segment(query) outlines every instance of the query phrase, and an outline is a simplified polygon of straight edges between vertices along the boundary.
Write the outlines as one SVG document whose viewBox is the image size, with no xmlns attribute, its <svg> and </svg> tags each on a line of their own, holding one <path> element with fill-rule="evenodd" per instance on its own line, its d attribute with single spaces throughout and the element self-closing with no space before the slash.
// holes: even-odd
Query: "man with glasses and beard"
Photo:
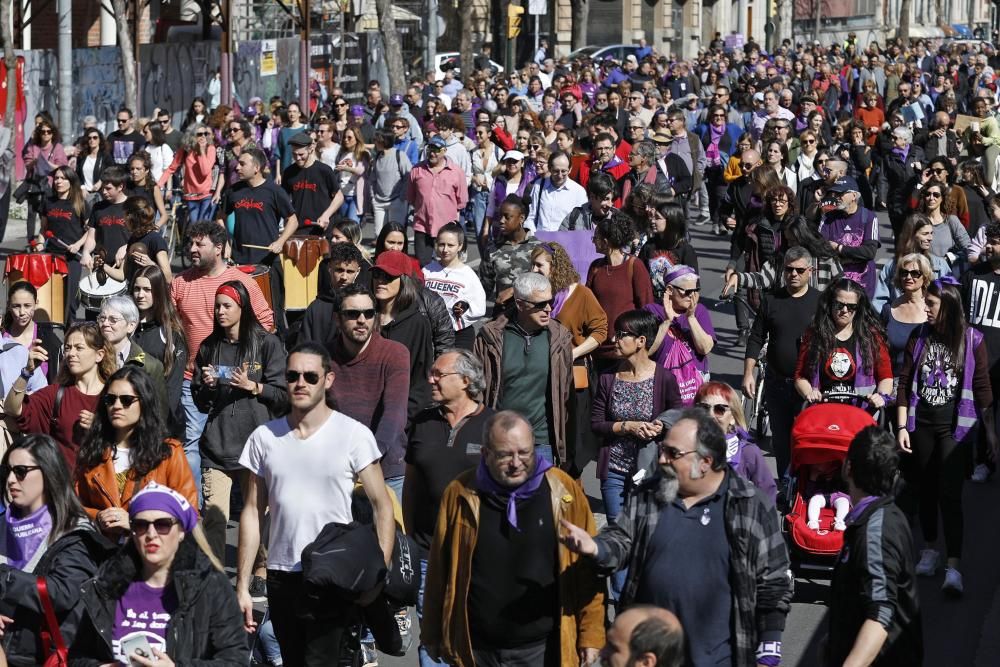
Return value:
<svg viewBox="0 0 1000 667">
<path fill-rule="evenodd" d="M 726 462 L 726 439 L 716 421 L 700 408 L 683 410 L 660 445 L 657 471 L 637 485 L 614 524 L 607 525 L 595 539 L 584 529 L 563 521 L 563 543 L 574 552 L 591 556 L 606 574 L 628 566 L 628 576 L 621 600 L 622 609 L 633 603 L 656 605 L 676 613 L 687 635 L 687 664 L 696 666 L 725 664 L 777 666 L 781 657 L 781 638 L 793 594 L 788 555 L 777 516 L 767 496 L 732 470 Z"/>
<path fill-rule="evenodd" d="M 286 378 L 291 408 L 288 415 L 260 426 L 250 435 L 239 461 L 249 472 L 240 522 L 238 552 L 237 596 L 248 632 L 257 627 L 248 587 L 262 532 L 261 523 L 267 509 L 270 521 L 268 544 L 268 603 L 274 631 L 285 664 L 316 666 L 338 664 L 343 633 L 356 619 L 348 605 L 306 604 L 301 559 L 303 548 L 312 543 L 328 523 L 350 524 L 353 519 L 351 504 L 355 484 L 360 482 L 374 510 L 375 528 L 386 565 L 390 562 L 396 534 L 392 503 L 378 465 L 381 455 L 369 428 L 328 406 L 327 392 L 334 386 L 335 376 L 328 353 L 318 344 L 307 342 L 295 347 L 288 356 Z"/>
</svg>

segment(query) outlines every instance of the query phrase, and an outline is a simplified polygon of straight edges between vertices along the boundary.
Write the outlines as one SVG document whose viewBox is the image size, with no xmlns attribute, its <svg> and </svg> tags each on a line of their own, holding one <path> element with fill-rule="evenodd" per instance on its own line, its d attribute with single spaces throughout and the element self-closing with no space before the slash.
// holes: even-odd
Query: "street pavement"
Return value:
<svg viewBox="0 0 1000 667">
<path fill-rule="evenodd" d="M 965 513 L 965 552 L 962 567 L 966 593 L 961 600 L 946 599 L 940 591 L 943 574 L 919 582 L 925 644 L 925 665 L 992 667 L 1000 665 L 1000 569 L 996 567 L 1000 544 L 1000 524 L 995 519 L 994 509 L 1000 504 L 1000 486 L 995 478 L 982 485 L 967 483 L 964 490 Z M 736 348 L 736 332 L 732 305 L 718 302 L 729 245 L 727 237 L 715 237 L 708 226 L 692 227 L 692 242 L 698 253 L 702 286 L 701 299 L 711 312 L 718 339 L 710 363 L 713 379 L 724 381 L 737 388 L 741 385 L 743 350 Z M 783 665 L 810 667 L 821 664 L 818 657 L 820 641 L 825 633 L 825 621 L 829 599 L 829 581 L 800 577 L 795 581 L 795 596 L 783 639 Z M 24 220 L 11 219 L 0 247 L 3 256 L 23 251 L 25 244 Z M 379 664 L 385 667 L 411 667 L 417 664 L 416 643 L 420 633 L 415 611 L 411 609 L 413 644 L 405 657 L 380 656 Z M 595 476 L 595 467 L 592 463 L 583 474 L 584 487 L 593 508 L 602 508 L 600 488 Z M 880 217 L 883 236 L 880 262 L 888 258 L 891 242 L 888 220 L 883 212 Z M 229 547 L 228 562 L 235 562 L 236 524 L 231 522 L 228 537 Z M 474 242 L 470 247 L 470 265 L 479 265 Z M 915 541 L 920 549 L 919 529 L 915 528 Z M 606 518 L 599 512 L 598 523 L 602 526 Z M 768 455 L 768 461 L 773 470 L 775 461 Z M 0 299 L 6 299 L 3 289 Z"/>
</svg>

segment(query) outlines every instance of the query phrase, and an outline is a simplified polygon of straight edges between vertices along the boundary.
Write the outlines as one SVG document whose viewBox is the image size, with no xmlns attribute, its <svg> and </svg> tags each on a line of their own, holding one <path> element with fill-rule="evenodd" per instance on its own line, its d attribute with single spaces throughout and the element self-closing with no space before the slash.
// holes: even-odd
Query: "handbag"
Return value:
<svg viewBox="0 0 1000 667">
<path fill-rule="evenodd" d="M 675 338 L 672 346 L 662 360 L 662 366 L 671 371 L 677 382 L 682 401 L 685 406 L 692 406 L 697 389 L 705 382 L 701 372 L 696 368 L 694 355 L 684 338 Z"/>
<path fill-rule="evenodd" d="M 40 635 L 42 646 L 42 652 L 45 657 L 43 667 L 68 667 L 68 650 L 62 637 L 58 620 L 48 593 L 47 584 L 44 577 L 39 576 L 36 580 L 37 588 L 41 605 L 44 611 L 44 622 L 40 629 Z"/>
</svg>

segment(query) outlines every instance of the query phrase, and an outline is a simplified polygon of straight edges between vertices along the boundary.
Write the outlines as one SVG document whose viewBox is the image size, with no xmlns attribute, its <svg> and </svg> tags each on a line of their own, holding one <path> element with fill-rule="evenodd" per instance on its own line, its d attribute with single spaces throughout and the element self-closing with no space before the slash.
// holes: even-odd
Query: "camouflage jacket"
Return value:
<svg viewBox="0 0 1000 667">
<path fill-rule="evenodd" d="M 498 293 L 513 286 L 513 282 L 519 274 L 530 271 L 532 266 L 530 256 L 535 247 L 541 242 L 532 236 L 528 236 L 520 243 L 515 243 L 509 240 L 501 238 L 496 241 L 490 241 L 488 255 L 489 259 L 481 264 L 479 273 L 482 284 L 488 298 L 495 298 Z"/>
</svg>

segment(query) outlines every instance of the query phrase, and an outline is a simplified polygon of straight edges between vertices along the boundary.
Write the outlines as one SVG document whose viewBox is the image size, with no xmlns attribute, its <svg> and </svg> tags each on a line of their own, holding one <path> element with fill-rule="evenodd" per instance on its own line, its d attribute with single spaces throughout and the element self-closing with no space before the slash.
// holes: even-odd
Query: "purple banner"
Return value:
<svg viewBox="0 0 1000 667">
<path fill-rule="evenodd" d="M 595 249 L 593 243 L 593 230 L 578 230 L 576 231 L 535 231 L 535 237 L 542 241 L 554 241 L 563 246 L 572 260 L 573 264 L 581 278 L 581 283 L 586 283 L 588 269 L 593 261 L 602 257 Z"/>
</svg>

